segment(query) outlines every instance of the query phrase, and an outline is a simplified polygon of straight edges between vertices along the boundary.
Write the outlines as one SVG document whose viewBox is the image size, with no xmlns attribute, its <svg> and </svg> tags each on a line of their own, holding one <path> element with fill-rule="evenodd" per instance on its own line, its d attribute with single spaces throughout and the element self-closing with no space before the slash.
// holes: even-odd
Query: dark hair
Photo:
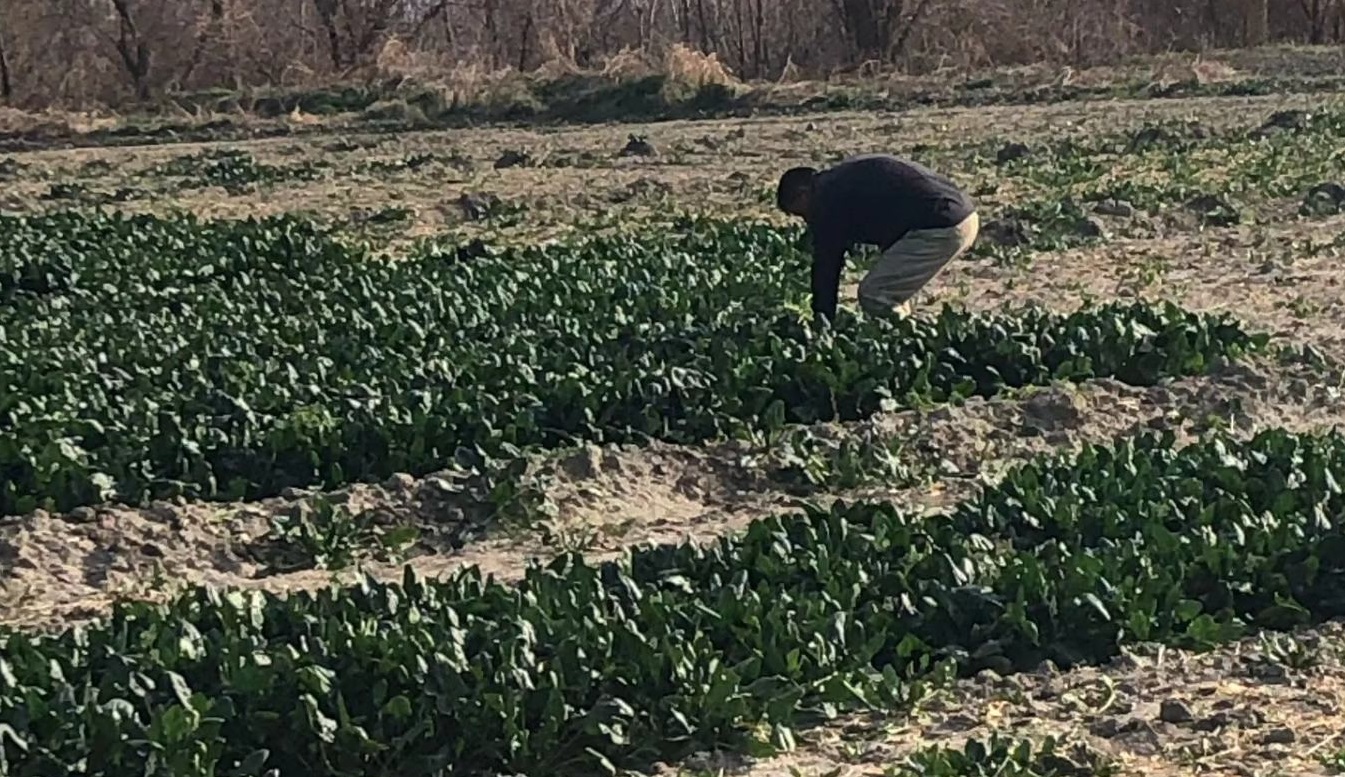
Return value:
<svg viewBox="0 0 1345 777">
<path fill-rule="evenodd" d="M 787 170 L 781 177 L 777 189 L 776 204 L 782 211 L 787 205 L 811 189 L 814 177 L 817 173 L 816 169 L 809 167 L 797 167 Z"/>
</svg>

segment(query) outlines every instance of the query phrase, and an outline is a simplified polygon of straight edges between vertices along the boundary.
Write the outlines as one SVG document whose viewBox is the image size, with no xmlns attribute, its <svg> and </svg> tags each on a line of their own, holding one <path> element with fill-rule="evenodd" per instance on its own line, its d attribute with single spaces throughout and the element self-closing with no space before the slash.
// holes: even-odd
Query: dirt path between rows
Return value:
<svg viewBox="0 0 1345 777">
<path fill-rule="evenodd" d="M 1004 677 L 987 672 L 937 692 L 911 713 L 887 717 L 851 718 L 804 733 L 796 752 L 756 761 L 706 754 L 692 762 L 708 769 L 667 769 L 670 774 L 730 774 L 742 777 L 882 777 L 920 748 L 936 746 L 960 750 L 970 737 L 987 743 L 993 735 L 1040 744 L 1047 737 L 1056 738 L 1061 759 L 1056 774 L 1083 777 L 1105 773 L 1132 776 L 1304 777 L 1333 774 L 1323 761 L 1345 754 L 1345 624 L 1336 623 L 1286 636 L 1256 637 L 1202 654 L 1145 646 L 1128 651 L 1106 666 L 1078 668 L 1063 672 L 1048 663 L 1033 672 Z M 1096 766 L 1107 765 L 1116 771 L 1102 772 Z"/>
<path fill-rule="evenodd" d="M 1109 380 L 1029 389 L 1009 397 L 879 416 L 859 424 L 830 427 L 834 434 L 866 434 L 903 441 L 916 456 L 942 463 L 932 482 L 909 488 L 871 487 L 843 494 L 802 494 L 775 481 L 760 468 L 759 453 L 733 443 L 694 448 L 658 444 L 646 448 L 590 447 L 535 467 L 554 515 L 542 525 L 498 529 L 489 538 L 455 549 L 436 541 L 437 532 L 475 517 L 485 508 L 452 495 L 445 476 L 394 477 L 385 484 L 356 484 L 328 496 L 354 510 L 371 510 L 380 524 L 419 526 L 423 540 L 410 565 L 422 574 L 439 575 L 473 564 L 504 579 L 518 576 L 529 558 L 547 559 L 559 550 L 579 550 L 592 557 L 608 557 L 630 545 L 716 537 L 807 497 L 821 502 L 840 497 L 888 498 L 915 509 L 938 509 L 966 496 L 1010 464 L 1030 456 L 1114 439 L 1149 429 L 1171 428 L 1185 437 L 1213 427 L 1246 432 L 1276 426 L 1299 430 L 1331 428 L 1345 418 L 1345 397 L 1299 370 L 1263 364 L 1233 367 L 1219 376 L 1178 381 L 1166 386 L 1137 388 Z M 53 627 L 100 614 L 118 597 L 160 599 L 180 585 L 203 583 L 280 591 L 315 588 L 351 576 L 313 570 L 275 574 L 265 553 L 272 521 L 295 510 L 308 495 L 294 492 L 285 497 L 243 504 L 157 503 L 142 509 L 118 506 L 79 509 L 68 515 L 34 514 L 0 521 L 0 623 Z M 400 575 L 400 563 L 372 563 L 363 569 L 381 577 Z"/>
</svg>

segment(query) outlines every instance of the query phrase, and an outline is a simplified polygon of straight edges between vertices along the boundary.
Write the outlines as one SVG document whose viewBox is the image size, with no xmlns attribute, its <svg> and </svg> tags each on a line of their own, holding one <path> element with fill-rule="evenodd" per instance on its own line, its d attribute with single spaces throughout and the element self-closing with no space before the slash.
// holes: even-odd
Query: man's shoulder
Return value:
<svg viewBox="0 0 1345 777">
<path fill-rule="evenodd" d="M 833 172 L 847 170 L 872 169 L 909 169 L 913 163 L 889 153 L 865 153 L 846 157 L 826 171 Z"/>
<path fill-rule="evenodd" d="M 933 176 L 932 172 L 917 163 L 889 154 L 871 153 L 848 157 L 821 172 L 818 179 L 818 185 L 823 188 L 840 184 L 851 183 L 857 185 L 887 183 L 907 183 Z"/>
</svg>

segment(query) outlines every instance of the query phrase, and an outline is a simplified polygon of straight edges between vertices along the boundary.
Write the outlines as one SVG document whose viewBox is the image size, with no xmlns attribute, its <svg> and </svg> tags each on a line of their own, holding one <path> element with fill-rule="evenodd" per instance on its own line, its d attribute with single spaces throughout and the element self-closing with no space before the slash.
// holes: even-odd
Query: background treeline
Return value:
<svg viewBox="0 0 1345 777">
<path fill-rule="evenodd" d="M 448 78 L 465 70 L 477 74 L 558 66 L 603 69 L 616 58 L 664 52 L 673 43 L 713 55 L 739 78 L 773 80 L 818 77 L 877 68 L 923 73 L 938 69 L 1055 62 L 1076 67 L 1116 62 L 1127 56 L 1160 51 L 1253 46 L 1269 42 L 1331 43 L 1345 41 L 1345 0 L 0 0 L 0 101 L 19 107 L 118 105 L 180 91 L 294 86 L 393 73 Z"/>
</svg>

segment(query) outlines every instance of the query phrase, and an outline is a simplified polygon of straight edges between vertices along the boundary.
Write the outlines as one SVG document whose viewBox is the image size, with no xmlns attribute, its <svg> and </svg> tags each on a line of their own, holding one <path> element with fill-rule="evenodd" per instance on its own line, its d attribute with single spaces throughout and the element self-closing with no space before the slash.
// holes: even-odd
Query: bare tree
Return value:
<svg viewBox="0 0 1345 777">
<path fill-rule="evenodd" d="M 1345 2 L 1338 0 L 219 0 L 0 0 L 0 99 L 20 105 L 107 104 L 182 89 L 312 84 L 370 74 L 387 42 L 396 40 L 405 57 L 382 64 L 412 63 L 448 74 L 458 68 L 531 70 L 552 57 L 596 68 L 622 50 L 639 49 L 657 59 L 670 43 L 679 43 L 716 56 L 744 78 L 776 78 L 783 72 L 816 78 L 871 62 L 916 73 L 944 66 L 974 67 L 1056 61 L 1082 66 L 1112 62 L 1140 52 L 1252 45 L 1275 42 L 1340 43 L 1345 36 Z"/>
<path fill-rule="evenodd" d="M 225 33 L 225 0 L 208 0 L 209 5 L 207 17 L 204 23 L 200 25 L 200 30 L 196 37 L 192 53 L 176 80 L 178 84 L 187 83 L 201 62 L 212 40 L 223 38 Z"/>
<path fill-rule="evenodd" d="M 1269 0 L 1244 0 L 1244 29 L 1243 44 L 1249 46 L 1258 46 L 1263 45 L 1267 42 L 1269 35 Z"/>
<path fill-rule="evenodd" d="M 114 45 L 128 76 L 131 80 L 136 98 L 140 100 L 148 100 L 151 94 L 149 76 L 153 57 L 148 43 L 142 39 L 136 25 L 131 4 L 133 0 L 111 0 L 117 19 L 118 32 Z"/>
<path fill-rule="evenodd" d="M 1327 41 L 1328 22 L 1334 14 L 1337 24 L 1341 18 L 1340 7 L 1337 0 L 1299 0 L 1300 6 L 1307 19 L 1309 27 L 1308 42 L 1315 45 L 1323 44 Z M 1334 36 L 1339 38 L 1341 34 L 1337 31 Z"/>
<path fill-rule="evenodd" d="M 13 86 L 5 38 L 5 28 L 0 24 L 0 101 L 7 105 L 13 103 Z"/>
</svg>

